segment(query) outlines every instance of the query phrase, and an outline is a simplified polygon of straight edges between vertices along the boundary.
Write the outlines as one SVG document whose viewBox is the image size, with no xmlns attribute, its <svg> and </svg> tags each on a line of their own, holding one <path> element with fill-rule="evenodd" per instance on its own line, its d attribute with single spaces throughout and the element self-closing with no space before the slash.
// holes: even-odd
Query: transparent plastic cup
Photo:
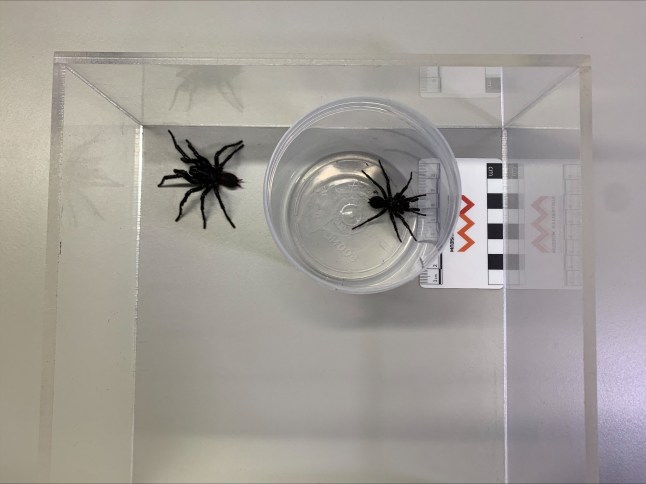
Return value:
<svg viewBox="0 0 646 484">
<path fill-rule="evenodd" d="M 306 115 L 287 131 L 274 150 L 265 176 L 264 191 L 265 216 L 273 238 L 284 255 L 298 268 L 322 284 L 338 291 L 362 294 L 389 290 L 412 280 L 435 260 L 449 239 L 458 216 L 461 188 L 457 163 L 450 147 L 438 129 L 423 116 L 406 106 L 390 100 L 375 98 L 346 98 L 323 106 Z M 400 219 L 395 217 L 396 231 L 388 212 L 361 226 L 356 226 L 381 213 L 369 203 L 372 197 L 384 197 L 377 183 L 387 191 L 386 174 L 389 180 L 393 197 L 411 180 L 403 197 L 424 196 L 409 203 L 409 208 L 419 213 L 405 212 L 403 217 L 411 232 Z"/>
</svg>

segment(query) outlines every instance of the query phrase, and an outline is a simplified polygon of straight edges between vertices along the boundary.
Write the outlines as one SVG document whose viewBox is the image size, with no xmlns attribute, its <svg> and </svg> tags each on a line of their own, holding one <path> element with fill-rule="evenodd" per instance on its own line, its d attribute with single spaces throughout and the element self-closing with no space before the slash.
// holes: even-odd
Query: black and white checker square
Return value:
<svg viewBox="0 0 646 484">
<path fill-rule="evenodd" d="M 488 264 L 488 284 L 503 284 L 504 280 L 503 276 L 504 264 L 503 256 L 504 252 L 504 246 L 503 237 L 504 233 L 503 226 L 504 221 L 503 216 L 504 205 L 503 202 L 503 167 L 502 163 L 487 163 L 487 242 Z"/>
<path fill-rule="evenodd" d="M 519 284 L 522 267 L 521 244 L 523 226 L 520 219 L 520 214 L 518 186 L 519 173 L 517 164 L 510 164 L 504 169 L 503 163 L 487 163 L 487 241 L 488 263 L 488 284 L 503 284 L 505 272 L 507 277 L 507 284 Z M 505 210 L 508 218 L 505 221 Z"/>
</svg>

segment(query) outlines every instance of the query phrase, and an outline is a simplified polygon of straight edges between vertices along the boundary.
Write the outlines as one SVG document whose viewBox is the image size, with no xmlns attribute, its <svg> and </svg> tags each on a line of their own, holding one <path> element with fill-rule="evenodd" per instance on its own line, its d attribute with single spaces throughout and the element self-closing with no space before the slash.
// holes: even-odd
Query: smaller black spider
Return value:
<svg viewBox="0 0 646 484">
<path fill-rule="evenodd" d="M 375 195 L 369 199 L 369 204 L 373 209 L 382 209 L 378 214 L 353 227 L 352 230 L 356 229 L 388 212 L 393 226 L 399 242 L 402 242 L 396 223 L 395 216 L 402 222 L 414 240 L 417 240 L 410 227 L 402 215 L 407 212 L 413 213 L 419 216 L 425 216 L 419 209 L 410 207 L 410 204 L 427 195 L 425 194 L 417 195 L 410 197 L 405 197 L 404 194 L 408 187 L 412 179 L 413 174 L 412 171 L 409 178 L 404 188 L 393 196 L 392 193 L 389 178 L 380 160 L 378 160 L 379 165 L 386 181 L 386 190 L 363 170 L 362 172 L 380 191 L 382 196 Z"/>
<path fill-rule="evenodd" d="M 224 171 L 225 164 L 240 150 L 244 147 L 243 140 L 223 147 L 215 153 L 213 164 L 196 150 L 190 141 L 186 139 L 187 145 L 196 158 L 190 158 L 178 144 L 172 132 L 168 130 L 176 149 L 181 155 L 181 161 L 192 166 L 187 170 L 174 169 L 174 175 L 165 175 L 157 187 L 162 187 L 165 180 L 181 178 L 196 186 L 189 189 L 185 194 L 179 205 L 179 213 L 175 221 L 179 221 L 182 215 L 182 208 L 192 193 L 202 191 L 201 198 L 201 212 L 203 220 L 203 226 L 205 230 L 207 224 L 204 209 L 205 197 L 212 189 L 226 218 L 235 230 L 235 225 L 227 213 L 219 192 L 220 186 L 232 189 L 241 188 L 242 180 L 232 173 Z M 222 162 L 219 161 L 219 156 L 228 148 L 234 148 Z"/>
</svg>

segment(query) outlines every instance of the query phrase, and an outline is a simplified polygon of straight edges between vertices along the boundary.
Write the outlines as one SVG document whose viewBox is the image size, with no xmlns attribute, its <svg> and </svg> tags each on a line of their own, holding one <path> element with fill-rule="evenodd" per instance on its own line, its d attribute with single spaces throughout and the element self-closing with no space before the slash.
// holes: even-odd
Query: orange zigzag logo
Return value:
<svg viewBox="0 0 646 484">
<path fill-rule="evenodd" d="M 549 236 L 549 232 L 544 228 L 542 224 L 544 220 L 548 218 L 548 212 L 545 211 L 542 206 L 543 201 L 547 199 L 547 196 L 541 196 L 534 201 L 531 206 L 539 213 L 539 217 L 534 220 L 531 225 L 540 233 L 532 242 L 532 246 L 533 244 L 539 251 L 544 253 L 549 252 L 549 249 L 543 245 L 543 241 Z"/>
<path fill-rule="evenodd" d="M 465 244 L 457 251 L 459 252 L 464 252 L 470 248 L 475 242 L 474 240 L 469 237 L 466 233 L 475 223 L 465 214 L 475 205 L 472 201 L 464 195 L 462 195 L 462 201 L 466 204 L 461 210 L 459 216 L 465 221 L 465 225 L 457 233 L 465 240 Z"/>
</svg>

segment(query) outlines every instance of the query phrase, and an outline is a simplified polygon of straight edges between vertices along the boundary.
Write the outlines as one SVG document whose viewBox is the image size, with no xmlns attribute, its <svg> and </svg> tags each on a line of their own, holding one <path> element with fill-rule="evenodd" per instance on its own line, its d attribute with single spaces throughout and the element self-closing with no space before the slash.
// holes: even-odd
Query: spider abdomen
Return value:
<svg viewBox="0 0 646 484">
<path fill-rule="evenodd" d="M 220 185 L 228 188 L 233 189 L 241 187 L 240 183 L 242 180 L 232 173 L 228 172 L 220 172 L 218 181 Z"/>
<path fill-rule="evenodd" d="M 386 201 L 383 197 L 379 196 L 374 196 L 369 199 L 369 205 L 373 208 L 377 209 L 381 209 L 386 207 Z"/>
</svg>

